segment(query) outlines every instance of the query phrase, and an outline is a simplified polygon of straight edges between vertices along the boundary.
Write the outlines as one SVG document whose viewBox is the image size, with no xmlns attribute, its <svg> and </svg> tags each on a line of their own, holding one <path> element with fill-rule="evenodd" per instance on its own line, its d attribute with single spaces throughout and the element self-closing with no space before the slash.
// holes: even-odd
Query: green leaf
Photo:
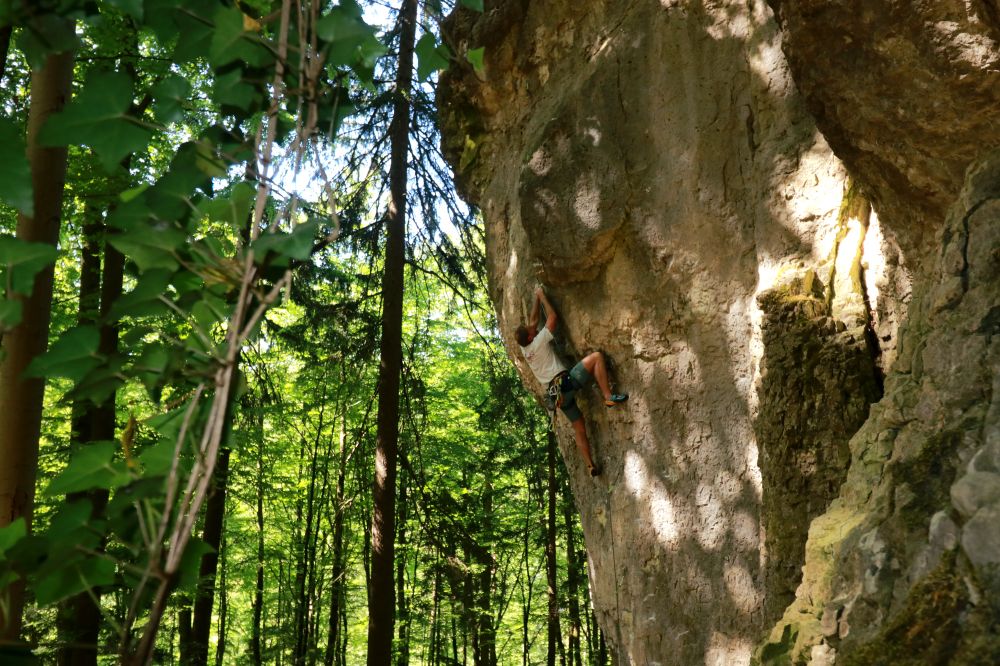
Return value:
<svg viewBox="0 0 1000 666">
<path fill-rule="evenodd" d="M 52 571 L 47 575 L 39 578 L 33 587 L 38 604 L 44 606 L 50 605 L 94 587 L 110 585 L 114 582 L 116 567 L 114 562 L 102 556 L 92 556 L 84 559 L 74 560 Z"/>
<path fill-rule="evenodd" d="M 0 328 L 5 328 L 9 329 L 15 327 L 21 322 L 23 311 L 23 302 L 19 300 L 7 299 L 9 300 L 0 300 Z"/>
<path fill-rule="evenodd" d="M 153 390 L 164 378 L 170 359 L 170 355 L 168 349 L 162 345 L 154 343 L 147 346 L 133 365 L 132 370 L 144 384 L 149 391 Z"/>
<path fill-rule="evenodd" d="M 438 45 L 434 35 L 430 33 L 425 33 L 416 44 L 415 51 L 418 58 L 417 76 L 420 81 L 426 80 L 431 74 L 448 66 L 450 54 L 450 50 L 444 45 Z"/>
<path fill-rule="evenodd" d="M 117 442 L 102 441 L 85 444 L 72 458 L 66 469 L 51 481 L 45 492 L 49 497 L 98 488 L 108 489 L 128 483 L 132 478 L 123 461 L 113 461 L 112 459 L 119 446 Z"/>
<path fill-rule="evenodd" d="M 109 241 L 113 246 L 135 262 L 142 271 L 159 268 L 171 270 L 177 268 L 178 264 L 176 256 L 177 251 L 187 240 L 187 234 L 171 226 L 165 225 L 151 226 L 141 225 L 120 234 L 110 236 Z"/>
<path fill-rule="evenodd" d="M 190 591 L 194 589 L 198 583 L 200 575 L 200 563 L 204 555 L 215 550 L 199 537 L 192 537 L 184 550 L 179 570 L 178 589 Z"/>
<path fill-rule="evenodd" d="M 57 146 L 73 144 L 90 146 L 97 154 L 103 166 L 110 172 L 128 155 L 145 149 L 151 137 L 150 130 L 142 126 L 128 114 L 133 100 L 133 81 L 127 74 L 120 72 L 102 72 L 89 76 L 81 93 L 61 112 L 52 116 L 45 124 L 40 134 L 40 140 L 44 145 Z"/>
<path fill-rule="evenodd" d="M 138 197 L 149 188 L 149 183 L 145 183 L 138 186 L 126 190 L 119 195 L 119 199 L 124 203 L 129 203 Z"/>
<path fill-rule="evenodd" d="M 482 73 L 484 69 L 484 57 L 485 47 L 480 47 L 478 48 L 469 50 L 466 55 L 467 59 L 473 66 L 477 73 Z"/>
<path fill-rule="evenodd" d="M 72 545 L 80 542 L 80 538 L 73 533 L 88 526 L 93 510 L 93 506 L 90 500 L 85 498 L 81 498 L 74 501 L 62 504 L 58 509 L 50 524 L 46 534 L 51 539 L 63 545 Z"/>
<path fill-rule="evenodd" d="M 142 21 L 144 13 L 143 0 L 108 0 L 109 4 L 117 7 L 123 11 L 123 12 L 139 21 Z"/>
<path fill-rule="evenodd" d="M 25 519 L 21 516 L 5 526 L 0 528 L 0 556 L 1 556 L 27 534 Z"/>
<path fill-rule="evenodd" d="M 221 7 L 214 14 L 215 29 L 213 30 L 209 55 L 209 59 L 214 67 L 219 68 L 236 61 L 245 62 L 255 67 L 261 67 L 269 63 L 271 59 L 270 53 L 261 45 L 254 41 L 255 35 L 244 30 L 244 14 L 236 8 Z"/>
<path fill-rule="evenodd" d="M 335 7 L 317 23 L 317 34 L 328 46 L 328 62 L 335 66 L 363 64 L 370 67 L 377 58 L 387 51 L 377 38 L 375 29 L 363 20 L 361 10 L 355 2 L 345 1 Z"/>
<path fill-rule="evenodd" d="M 24 373 L 30 377 L 63 377 L 77 381 L 102 362 L 96 354 L 99 343 L 99 330 L 93 326 L 78 326 L 68 330 L 44 353 L 33 360 Z"/>
<path fill-rule="evenodd" d="M 106 366 L 101 366 L 94 368 L 78 381 L 75 387 L 69 392 L 68 397 L 74 400 L 87 400 L 96 405 L 104 404 L 124 383 L 124 378 L 121 371 L 122 361 L 120 357 L 112 357 Z"/>
<path fill-rule="evenodd" d="M 7 236 L 0 236 L 0 264 L 5 264 L 10 272 L 9 276 L 12 291 L 20 294 L 31 295 L 36 274 L 53 263 L 58 255 L 58 251 L 54 246 L 44 243 L 29 242 Z"/>
<path fill-rule="evenodd" d="M 224 107 L 230 114 L 235 111 L 242 112 L 251 112 L 259 98 L 257 91 L 253 86 L 244 81 L 242 70 L 237 68 L 225 73 L 216 75 L 212 95 L 214 100 Z"/>
<path fill-rule="evenodd" d="M 184 115 L 184 106 L 191 96 L 191 84 L 184 78 L 175 74 L 171 74 L 155 85 L 151 90 L 155 102 L 153 107 L 155 116 L 161 123 L 166 124 L 180 121 Z"/>
<path fill-rule="evenodd" d="M 185 405 L 176 409 L 151 417 L 146 420 L 146 425 L 152 428 L 163 437 L 171 441 L 175 441 L 180 432 L 188 405 Z"/>
<path fill-rule="evenodd" d="M 175 442 L 167 439 L 161 439 L 157 443 L 143 451 L 139 457 L 145 476 L 155 476 L 166 475 L 172 464 L 175 447 Z"/>
<path fill-rule="evenodd" d="M 71 52 L 78 48 L 80 41 L 76 34 L 74 22 L 52 12 L 38 11 L 33 13 L 27 24 L 22 29 L 17 31 L 17 44 L 25 55 L 31 68 L 36 71 L 42 68 L 50 54 Z"/>
<path fill-rule="evenodd" d="M 181 145 L 171 163 L 169 171 L 141 197 L 130 202 L 128 215 L 119 216 L 117 209 L 110 222 L 121 228 L 128 228 L 150 216 L 165 220 L 183 221 L 193 212 L 194 206 L 192 199 L 199 188 L 209 190 L 212 178 L 226 175 L 225 165 L 216 154 L 215 147 L 210 141 L 203 139 L 196 142 L 187 142 Z"/>
<path fill-rule="evenodd" d="M 173 275 L 171 281 L 174 288 L 180 294 L 186 294 L 195 291 L 199 291 L 205 289 L 205 281 L 203 277 L 189 270 L 181 270 Z"/>
<path fill-rule="evenodd" d="M 173 56 L 174 63 L 182 64 L 208 56 L 212 39 L 213 26 L 210 21 L 186 11 L 175 11 L 172 16 L 177 28 L 170 26 L 169 33 L 178 37 Z M 167 21 L 163 21 L 164 26 Z"/>
<path fill-rule="evenodd" d="M 466 7 L 473 10 L 481 13 L 484 11 L 484 7 L 483 0 L 461 0 L 461 4 Z"/>
<path fill-rule="evenodd" d="M 313 242 L 320 223 L 316 220 L 312 220 L 296 226 L 291 233 L 275 232 L 262 234 L 254 244 L 254 248 L 257 253 L 258 260 L 263 260 L 268 252 L 274 252 L 281 256 L 301 261 L 310 258 Z"/>
<path fill-rule="evenodd" d="M 144 272 L 136 285 L 131 291 L 117 299 L 112 307 L 111 314 L 113 318 L 118 319 L 125 316 L 137 317 L 164 314 L 170 308 L 163 301 L 161 297 L 165 294 L 170 283 L 170 272 L 162 269 L 157 269 Z"/>
<path fill-rule="evenodd" d="M 213 328 L 218 324 L 227 320 L 229 315 L 229 309 L 223 300 L 206 292 L 203 299 L 194 304 L 192 310 L 192 314 L 199 327 L 207 334 L 210 334 Z"/>
<path fill-rule="evenodd" d="M 5 118 L 0 118 L 0 145 L 4 146 L 4 160 L 0 162 L 0 198 L 29 217 L 34 215 L 33 202 L 33 192 L 30 169 L 25 150 L 24 136 L 22 131 L 12 122 Z"/>
<path fill-rule="evenodd" d="M 211 220 L 225 223 L 237 233 L 246 227 L 248 217 L 256 198 L 256 190 L 249 183 L 241 182 L 234 186 L 230 192 L 226 195 L 207 200 L 200 205 L 202 212 Z"/>
</svg>

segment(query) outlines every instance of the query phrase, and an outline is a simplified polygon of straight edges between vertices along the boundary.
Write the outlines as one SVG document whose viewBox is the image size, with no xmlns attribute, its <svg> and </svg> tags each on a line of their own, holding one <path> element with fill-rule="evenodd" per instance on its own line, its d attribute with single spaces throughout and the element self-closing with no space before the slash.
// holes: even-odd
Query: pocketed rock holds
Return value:
<svg viewBox="0 0 1000 666">
<path fill-rule="evenodd" d="M 963 551 L 975 567 L 984 569 L 991 565 L 1000 565 L 1000 502 L 980 508 L 963 526 L 961 542 Z"/>
<path fill-rule="evenodd" d="M 551 288 L 571 354 L 601 348 L 617 361 L 616 378 L 633 396 L 626 412 L 590 411 L 587 425 L 605 476 L 594 484 L 575 454 L 569 425 L 556 421 L 588 549 L 593 605 L 617 664 L 745 666 L 765 629 L 785 613 L 756 655 L 764 663 L 894 664 L 899 663 L 1000 663 L 997 611 L 982 600 L 997 599 L 989 525 L 994 505 L 987 485 L 961 481 L 966 472 L 999 474 L 997 450 L 982 447 L 1000 442 L 1000 255 L 1000 161 L 979 161 L 1000 143 L 1000 14 L 992 1 L 893 3 L 886 0 L 486 0 L 484 13 L 458 9 L 446 26 L 458 56 L 439 84 L 443 144 L 462 191 L 483 210 L 490 295 L 511 356 L 530 389 L 541 391 L 524 367 L 511 336 L 539 279 Z M 878 217 L 842 219 L 846 171 L 829 146 L 842 158 Z M 461 55 L 483 46 L 485 67 L 474 72 Z M 783 272 L 796 278 L 797 288 L 774 291 Z M 836 628 L 820 621 L 827 606 L 837 608 Z M 955 492 L 969 516 L 951 504 Z"/>
<path fill-rule="evenodd" d="M 981 325 L 1000 304 L 1000 167 L 1000 153 L 994 153 L 970 168 L 965 185 L 940 235 L 939 270 L 916 286 L 909 320 L 901 332 L 899 364 L 886 380 L 886 395 L 851 442 L 852 464 L 840 493 L 827 512 L 814 521 L 806 547 L 805 574 L 794 601 L 757 655 L 761 664 L 808 661 L 817 645 L 836 649 L 838 665 L 865 666 L 874 663 L 946 663 L 953 666 L 1000 663 L 1000 473 L 995 472 L 993 434 L 1000 425 L 1000 337 Z M 961 279 L 961 293 L 943 309 L 933 306 L 931 294 L 957 274 Z M 838 622 L 849 622 L 852 631 L 832 637 L 821 620 L 830 604 L 843 607 Z M 792 647 L 781 641 L 786 625 L 800 628 Z M 886 430 L 894 431 L 891 448 L 877 446 Z"/>
<path fill-rule="evenodd" d="M 975 471 L 962 476 L 950 489 L 952 503 L 963 517 L 968 518 L 972 516 L 981 508 L 994 503 L 1000 502 L 1000 474 Z M 1000 535 L 1000 524 L 996 532 Z"/>
</svg>

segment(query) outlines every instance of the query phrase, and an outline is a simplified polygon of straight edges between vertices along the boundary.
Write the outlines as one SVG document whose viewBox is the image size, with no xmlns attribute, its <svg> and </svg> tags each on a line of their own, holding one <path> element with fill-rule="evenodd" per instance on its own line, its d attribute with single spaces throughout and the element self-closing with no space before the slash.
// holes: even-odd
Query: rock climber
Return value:
<svg viewBox="0 0 1000 666">
<path fill-rule="evenodd" d="M 521 324 L 516 330 L 515 336 L 525 359 L 540 383 L 548 388 L 548 393 L 571 422 L 574 430 L 577 447 L 585 462 L 591 475 L 596 477 L 601 474 L 601 467 L 593 462 L 584 418 L 576 401 L 577 392 L 588 386 L 595 380 L 604 397 L 605 405 L 610 408 L 626 401 L 629 394 L 611 393 L 606 362 L 602 352 L 590 353 L 568 370 L 557 354 L 552 344 L 558 318 L 555 310 L 547 298 L 542 287 L 537 287 L 528 325 Z M 544 327 L 538 332 L 539 315 L 541 306 L 545 309 L 546 319 Z"/>
</svg>

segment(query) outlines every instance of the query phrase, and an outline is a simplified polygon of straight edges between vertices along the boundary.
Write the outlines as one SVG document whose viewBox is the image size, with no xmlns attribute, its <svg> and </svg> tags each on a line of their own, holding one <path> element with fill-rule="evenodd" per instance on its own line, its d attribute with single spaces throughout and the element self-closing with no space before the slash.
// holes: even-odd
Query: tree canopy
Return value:
<svg viewBox="0 0 1000 666">
<path fill-rule="evenodd" d="M 585 552 L 565 477 L 547 433 L 547 414 L 522 389 L 496 330 L 483 275 L 484 234 L 478 216 L 457 198 L 438 146 L 433 89 L 439 69 L 483 66 L 483 49 L 449 42 L 440 25 L 449 3 L 282 0 L 5 0 L 0 3 L 0 276 L 0 660 L 4 663 L 361 663 L 374 647 L 368 619 L 381 598 L 389 612 L 388 645 L 379 645 L 378 663 L 607 663 L 606 651 L 587 599 Z M 379 531 L 379 442 L 387 431 L 396 441 L 387 533 Z M 388 300 L 395 289 L 398 324 L 390 334 Z M 393 547 L 383 565 L 375 566 L 384 539 Z M 460 0 L 468 10 L 483 11 L 482 0 Z M 387 369 L 385 349 L 396 352 L 395 369 Z M 380 386 L 398 405 L 389 410 Z"/>
</svg>

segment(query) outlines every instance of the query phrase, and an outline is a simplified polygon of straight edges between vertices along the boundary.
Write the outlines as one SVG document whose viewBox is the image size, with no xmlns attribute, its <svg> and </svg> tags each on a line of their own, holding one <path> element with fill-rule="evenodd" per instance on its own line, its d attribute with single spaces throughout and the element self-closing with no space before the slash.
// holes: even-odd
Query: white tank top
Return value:
<svg viewBox="0 0 1000 666">
<path fill-rule="evenodd" d="M 522 354 L 538 380 L 543 386 L 548 384 L 556 375 L 567 370 L 566 367 L 558 357 L 552 344 L 553 336 L 551 332 L 545 325 L 541 329 L 527 346 L 521 348 Z"/>
</svg>

